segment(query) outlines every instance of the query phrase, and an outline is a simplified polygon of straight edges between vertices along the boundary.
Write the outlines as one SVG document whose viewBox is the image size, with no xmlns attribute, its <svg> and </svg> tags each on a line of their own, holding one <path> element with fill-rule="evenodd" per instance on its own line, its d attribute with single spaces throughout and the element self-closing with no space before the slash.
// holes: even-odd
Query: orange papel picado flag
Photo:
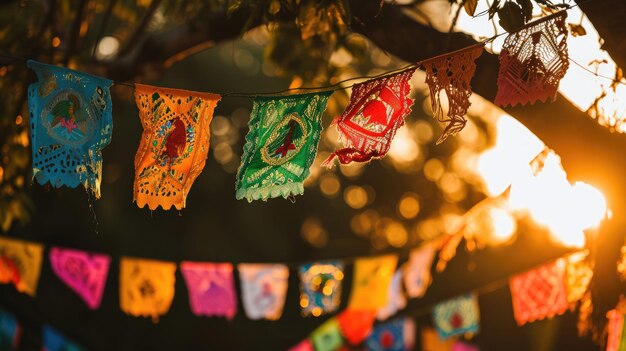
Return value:
<svg viewBox="0 0 626 351">
<path fill-rule="evenodd" d="M 352 293 L 349 301 L 348 308 L 355 310 L 376 310 L 385 306 L 387 301 L 388 287 L 391 282 L 398 260 L 397 256 L 393 255 L 387 255 L 371 258 L 360 258 L 355 261 Z"/>
<path fill-rule="evenodd" d="M 13 284 L 19 292 L 22 292 L 34 297 L 36 293 L 38 282 L 40 275 L 43 251 L 43 246 L 40 244 L 19 240 L 11 239 L 4 237 L 0 237 L 0 284 Z"/>
<path fill-rule="evenodd" d="M 176 264 L 172 262 L 166 262 L 142 259 L 128 258 L 123 257 L 120 261 L 120 307 L 124 312 L 133 316 L 138 316 L 151 317 L 154 321 L 158 321 L 159 316 L 166 314 L 168 312 L 174 296 L 175 288 L 175 278 Z"/>
<path fill-rule="evenodd" d="M 204 168 L 209 148 L 209 125 L 212 119 L 214 109 L 221 97 L 215 94 L 156 87 L 136 84 L 135 97 L 142 125 L 144 129 L 135 159 L 134 199 L 139 207 L 143 207 L 147 204 L 152 211 L 159 206 L 166 210 L 174 206 L 179 210 L 185 207 L 187 195 L 194 181 Z"/>
</svg>

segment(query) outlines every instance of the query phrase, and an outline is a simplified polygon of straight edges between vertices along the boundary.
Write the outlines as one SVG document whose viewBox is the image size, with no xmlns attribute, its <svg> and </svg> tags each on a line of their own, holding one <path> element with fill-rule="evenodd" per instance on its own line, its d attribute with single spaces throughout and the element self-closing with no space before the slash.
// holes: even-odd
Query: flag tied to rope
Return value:
<svg viewBox="0 0 626 351">
<path fill-rule="evenodd" d="M 316 93 L 276 97 L 259 97 L 255 99 L 249 123 L 249 131 L 246 137 L 241 164 L 237 173 L 236 192 L 236 199 L 245 199 L 249 201 L 279 197 L 287 198 L 294 195 L 302 195 L 304 190 L 303 183 L 310 173 L 309 169 L 315 158 L 322 128 L 321 118 L 332 91 Z"/>
<path fill-rule="evenodd" d="M 13 284 L 18 291 L 35 297 L 39 278 L 41 270 L 42 258 L 44 247 L 40 244 L 19 240 L 0 237 L 0 284 Z"/>
<path fill-rule="evenodd" d="M 356 310 L 376 310 L 385 306 L 387 302 L 388 287 L 391 281 L 397 265 L 398 257 L 394 255 L 383 256 L 370 258 L 360 258 L 355 261 L 354 266 L 354 275 L 351 296 L 347 307 Z"/>
<path fill-rule="evenodd" d="M 112 84 L 111 80 L 60 67 L 29 60 L 27 64 L 37 75 L 38 81 L 30 85 L 28 91 L 28 101 L 31 132 L 33 171 L 33 177 L 42 185 L 49 182 L 53 187 L 67 186 L 74 188 L 81 183 L 97 200 L 100 196 L 100 187 L 102 175 L 102 149 L 110 143 L 112 130 L 111 101 L 109 88 Z"/>
<path fill-rule="evenodd" d="M 287 266 L 280 264 L 238 264 L 238 270 L 240 274 L 241 286 L 241 291 L 244 308 L 247 317 L 254 320 L 259 319 L 276 320 L 280 318 L 284 307 L 288 283 L 289 271 Z"/>
<path fill-rule="evenodd" d="M 399 351 L 412 350 L 415 342 L 415 324 L 413 320 L 409 318 L 398 318 L 393 320 L 377 325 L 365 342 L 366 350 L 371 351 Z"/>
<path fill-rule="evenodd" d="M 480 317 L 478 303 L 476 296 L 470 293 L 438 304 L 433 308 L 433 323 L 439 334 L 443 340 L 455 335 L 461 335 L 467 333 L 477 333 L 479 329 L 479 321 Z"/>
<path fill-rule="evenodd" d="M 62 281 L 82 298 L 90 309 L 97 309 L 100 305 L 106 282 L 110 261 L 110 257 L 106 255 L 89 253 L 81 251 L 56 247 L 52 247 L 49 256 L 53 271 Z"/>
<path fill-rule="evenodd" d="M 190 303 L 192 312 L 198 316 L 223 316 L 229 319 L 233 318 L 237 311 L 237 298 L 234 284 L 233 271 L 233 266 L 229 263 L 209 263 L 191 262 L 185 261 L 180 264 L 180 268 L 188 289 Z"/>
<path fill-rule="evenodd" d="M 186 206 L 186 198 L 194 181 L 204 168 L 209 148 L 209 125 L 212 119 L 214 109 L 221 98 L 220 95 L 135 84 L 135 98 L 143 128 L 141 140 L 135 159 L 134 199 L 140 208 L 146 205 L 152 210 L 160 206 L 165 210 L 175 207 L 179 210 Z"/>
<path fill-rule="evenodd" d="M 560 81 L 564 76 L 569 66 L 567 44 L 566 40 L 568 33 L 565 21 L 567 17 L 567 11 L 561 11 L 527 24 L 521 29 L 511 34 L 506 38 L 499 56 L 500 64 L 498 80 L 498 90 L 494 103 L 500 106 L 533 104 L 538 100 L 544 102 L 555 99 Z"/>
<path fill-rule="evenodd" d="M 568 308 L 567 293 L 565 279 L 565 264 L 561 259 L 551 263 L 513 277 L 510 280 L 510 286 L 512 297 L 514 316 L 518 325 L 523 325 L 528 322 L 545 319 L 547 317 L 551 317 L 565 313 Z"/>
<path fill-rule="evenodd" d="M 397 130 L 403 125 L 406 117 L 411 111 L 412 99 L 408 97 L 410 90 L 409 81 L 415 69 L 411 68 L 395 74 L 369 80 L 363 83 L 354 85 L 349 104 L 342 116 L 335 121 L 340 140 L 344 143 L 344 148 L 334 151 L 321 166 L 332 166 L 332 162 L 336 156 L 341 164 L 348 164 L 352 162 L 366 162 L 374 158 L 381 158 L 386 155 Z"/>
<path fill-rule="evenodd" d="M 300 303 L 302 310 L 302 315 L 307 316 L 312 315 L 316 317 L 324 314 L 333 312 L 338 308 L 341 298 L 341 292 L 343 277 L 343 264 L 339 262 L 321 262 L 302 265 L 300 268 Z"/>
<path fill-rule="evenodd" d="M 175 288 L 175 279 L 176 263 L 123 257 L 120 261 L 120 307 L 126 313 L 136 317 L 140 316 L 147 317 L 151 317 L 154 322 L 158 321 L 159 316 L 163 315 L 168 312 L 174 296 Z"/>
</svg>

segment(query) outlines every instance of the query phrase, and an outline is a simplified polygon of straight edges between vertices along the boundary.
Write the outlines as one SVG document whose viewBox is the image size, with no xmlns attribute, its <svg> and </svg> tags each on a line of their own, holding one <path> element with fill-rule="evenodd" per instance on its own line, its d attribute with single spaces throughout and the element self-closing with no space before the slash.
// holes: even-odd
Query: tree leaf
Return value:
<svg viewBox="0 0 626 351">
<path fill-rule="evenodd" d="M 478 1 L 479 0 L 464 0 L 463 6 L 464 5 L 465 12 L 470 16 L 474 16 L 477 7 Z"/>
<path fill-rule="evenodd" d="M 513 2 L 506 2 L 498 11 L 499 22 L 500 26 L 508 32 L 513 32 L 521 28 L 524 24 L 524 15 L 522 10 L 520 6 Z"/>
<path fill-rule="evenodd" d="M 586 31 L 585 29 L 582 25 L 578 24 L 568 23 L 569 28 L 571 33 L 573 37 L 584 36 L 588 33 Z"/>
<path fill-rule="evenodd" d="M 519 5 L 520 5 L 522 9 L 522 13 L 524 14 L 524 21 L 525 23 L 531 20 L 532 19 L 533 5 L 531 1 L 532 0 L 516 0 Z"/>
</svg>

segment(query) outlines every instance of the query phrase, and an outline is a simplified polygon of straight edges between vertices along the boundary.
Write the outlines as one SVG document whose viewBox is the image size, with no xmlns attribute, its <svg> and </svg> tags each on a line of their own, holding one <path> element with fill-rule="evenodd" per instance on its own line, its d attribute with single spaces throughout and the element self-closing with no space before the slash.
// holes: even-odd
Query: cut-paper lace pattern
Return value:
<svg viewBox="0 0 626 351">
<path fill-rule="evenodd" d="M 518 325 L 523 325 L 528 322 L 533 322 L 565 313 L 568 309 L 568 305 L 565 278 L 565 266 L 564 261 L 560 260 L 554 262 L 540 267 L 519 275 L 512 277 L 510 281 L 510 286 L 512 297 L 514 316 Z"/>
<path fill-rule="evenodd" d="M 335 156 L 342 165 L 353 162 L 366 162 L 374 158 L 381 158 L 386 155 L 397 130 L 403 125 L 406 117 L 411 111 L 412 99 L 408 97 L 410 90 L 409 81 L 415 69 L 411 68 L 396 74 L 374 79 L 353 86 L 350 102 L 342 116 L 335 121 L 340 141 L 342 141 L 345 147 L 334 151 L 322 165 L 331 167 Z"/>
<path fill-rule="evenodd" d="M 433 308 L 433 323 L 439 334 L 443 340 L 455 335 L 461 335 L 467 333 L 477 333 L 479 329 L 479 323 L 480 317 L 478 303 L 476 296 L 470 293 L 438 304 Z"/>
<path fill-rule="evenodd" d="M 429 87 L 430 93 L 431 104 L 434 116 L 439 122 L 446 124 L 441 136 L 437 141 L 437 144 L 443 142 L 446 138 L 459 132 L 463 129 L 467 122 L 465 115 L 470 105 L 469 99 L 472 93 L 471 84 L 470 84 L 476 68 L 475 60 L 482 54 L 484 45 L 483 42 L 463 49 L 443 55 L 421 62 L 426 72 L 426 82 Z M 440 94 L 444 90 L 448 101 L 448 112 L 446 117 L 442 104 Z"/>
<path fill-rule="evenodd" d="M 33 161 L 33 177 L 42 185 L 49 182 L 53 187 L 69 186 L 73 188 L 81 184 L 98 199 L 100 196 L 100 188 L 102 173 L 102 159 L 101 150 L 110 143 L 112 130 L 111 103 L 109 88 L 113 84 L 111 80 L 64 68 L 45 64 L 29 60 L 28 65 L 37 75 L 38 81 L 30 85 L 28 91 L 28 99 Z"/>
<path fill-rule="evenodd" d="M 135 97 L 141 120 L 144 129 L 135 159 L 134 199 L 140 208 L 147 205 L 152 211 L 159 206 L 168 211 L 173 205 L 179 210 L 185 207 L 187 195 L 194 181 L 204 168 L 209 148 L 209 125 L 212 119 L 214 109 L 221 97 L 215 94 L 195 92 L 136 84 Z"/>
<path fill-rule="evenodd" d="M 110 257 L 102 254 L 94 254 L 76 250 L 52 247 L 49 255 L 52 269 L 56 275 L 82 298 L 90 309 L 97 309 L 100 305 L 106 282 L 110 261 Z"/>
<path fill-rule="evenodd" d="M 147 317 L 151 317 L 154 322 L 158 321 L 159 316 L 163 315 L 169 311 L 175 292 L 175 279 L 176 263 L 130 258 L 122 258 L 120 261 L 120 307 L 126 313 L 136 317 L 140 316 Z"/>
<path fill-rule="evenodd" d="M 315 93 L 278 97 L 256 97 L 249 123 L 249 131 L 246 138 L 241 164 L 237 173 L 236 198 L 251 201 L 260 199 L 264 200 L 281 196 L 285 198 L 302 194 L 304 190 L 303 183 L 310 173 L 309 169 L 315 158 L 321 131 L 321 117 L 332 92 Z"/>
<path fill-rule="evenodd" d="M 569 66 L 567 44 L 567 30 L 565 22 L 567 15 L 566 11 L 561 11 L 528 24 L 518 31 L 509 35 L 505 41 L 499 57 L 500 63 L 498 82 L 498 91 L 494 103 L 501 106 L 534 103 L 538 100 L 544 102 L 555 99 L 560 81 L 564 76 Z"/>
</svg>

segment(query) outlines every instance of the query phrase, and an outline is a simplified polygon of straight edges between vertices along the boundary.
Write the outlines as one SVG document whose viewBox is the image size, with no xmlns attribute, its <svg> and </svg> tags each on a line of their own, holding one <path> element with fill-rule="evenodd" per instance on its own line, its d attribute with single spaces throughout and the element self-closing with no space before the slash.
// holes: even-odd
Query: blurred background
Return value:
<svg viewBox="0 0 626 351">
<path fill-rule="evenodd" d="M 624 236 L 622 229 L 625 188 L 620 177 L 626 166 L 621 150 L 626 146 L 621 131 L 622 87 L 573 65 L 562 83 L 557 102 L 501 110 L 490 102 L 495 94 L 494 60 L 505 36 L 501 36 L 479 60 L 468 124 L 459 135 L 435 146 L 442 129 L 433 117 L 423 71 L 417 71 L 411 81 L 412 112 L 396 135 L 388 155 L 381 161 L 324 169 L 318 165 L 340 144 L 331 120 L 342 113 L 349 100 L 349 89 L 334 92 L 322 121 L 325 128 L 304 194 L 291 202 L 280 198 L 250 203 L 235 200 L 234 184 L 252 106 L 251 98 L 223 97 L 212 120 L 209 160 L 193 186 L 183 211 L 139 209 L 132 201 L 133 161 L 142 130 L 131 87 L 113 86 L 113 141 L 103 152 L 102 199 L 92 202 L 83 189 L 54 188 L 32 183 L 25 88 L 35 80 L 22 61 L 0 56 L 0 194 L 0 223 L 4 234 L 42 243 L 110 254 L 113 259 L 101 308 L 90 312 L 44 263 L 36 299 L 16 292 L 12 286 L 0 285 L 0 305 L 16 315 L 23 326 L 21 350 L 39 349 L 42 325 L 47 323 L 90 350 L 285 350 L 304 339 L 330 316 L 304 317 L 300 316 L 297 264 L 308 261 L 397 253 L 404 262 L 411 249 L 433 240 L 446 249 L 433 267 L 433 282 L 423 298 L 411 300 L 400 314 L 417 320 L 416 350 L 422 349 L 422 331 L 430 327 L 433 304 L 469 291 L 479 292 L 481 332 L 467 338 L 484 350 L 593 350 L 601 348 L 592 336 L 602 334 L 605 312 L 614 307 L 623 288 L 615 268 Z M 61 65 L 122 81 L 208 92 L 269 92 L 292 88 L 333 84 L 354 76 L 371 76 L 471 44 L 475 40 L 504 32 L 496 17 L 488 18 L 494 3 L 480 0 L 473 18 L 462 10 L 463 1 L 225 1 L 123 1 L 20 1 L 0 1 L 0 53 Z M 233 320 L 192 316 L 182 275 L 176 273 L 176 294 L 170 311 L 156 322 L 126 315 L 119 309 L 117 261 L 122 255 L 171 261 L 244 262 L 278 262 L 290 264 L 289 288 L 283 317 L 276 321 L 251 321 L 241 309 Z M 582 249 L 595 273 L 587 298 L 595 307 L 582 319 L 576 307 L 562 316 L 518 327 L 514 321 L 508 277 Z M 601 37 L 581 6 L 570 10 L 571 30 L 586 33 L 569 37 L 570 56 L 595 73 L 615 77 L 619 64 L 599 44 Z M 353 269 L 347 266 L 341 310 L 346 306 Z M 536 16 L 553 10 L 539 1 L 529 3 Z M 592 330 L 579 337 L 578 327 Z"/>
</svg>

